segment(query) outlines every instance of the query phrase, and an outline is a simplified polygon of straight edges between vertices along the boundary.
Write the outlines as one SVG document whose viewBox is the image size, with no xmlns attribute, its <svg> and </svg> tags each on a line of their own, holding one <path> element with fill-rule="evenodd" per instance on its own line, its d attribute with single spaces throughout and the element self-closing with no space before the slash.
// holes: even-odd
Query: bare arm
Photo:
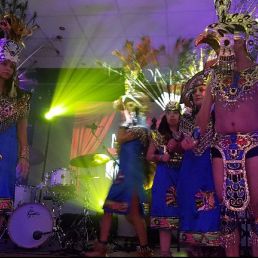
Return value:
<svg viewBox="0 0 258 258">
<path fill-rule="evenodd" d="M 20 150 L 19 154 L 21 155 L 22 148 L 28 146 L 27 135 L 27 127 L 28 125 L 27 118 L 22 118 L 22 119 L 18 121 L 17 127 L 17 131 L 19 146 L 19 152 Z"/>
<path fill-rule="evenodd" d="M 208 125 L 211 113 L 211 109 L 213 102 L 213 97 L 211 91 L 211 86 L 209 85 L 206 90 L 205 96 L 201 107 L 196 117 L 196 125 L 200 127 L 201 131 L 201 133 L 202 135 L 205 131 Z"/>
<path fill-rule="evenodd" d="M 19 153 L 17 169 L 22 176 L 25 177 L 27 176 L 29 168 L 29 149 L 27 137 L 27 124 L 28 126 L 27 118 L 23 118 L 17 122 L 17 134 L 19 146 Z"/>
</svg>

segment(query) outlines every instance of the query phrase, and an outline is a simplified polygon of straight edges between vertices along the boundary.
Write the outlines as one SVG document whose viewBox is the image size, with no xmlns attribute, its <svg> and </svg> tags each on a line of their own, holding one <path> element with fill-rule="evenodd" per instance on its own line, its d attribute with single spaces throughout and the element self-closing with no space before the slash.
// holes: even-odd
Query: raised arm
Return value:
<svg viewBox="0 0 258 258">
<path fill-rule="evenodd" d="M 205 131 L 208 125 L 210 118 L 212 105 L 214 101 L 213 102 L 213 97 L 211 91 L 211 87 L 212 86 L 208 85 L 206 90 L 204 99 L 200 109 L 196 117 L 196 125 L 200 127 L 201 131 L 201 133 L 202 135 Z"/>
</svg>

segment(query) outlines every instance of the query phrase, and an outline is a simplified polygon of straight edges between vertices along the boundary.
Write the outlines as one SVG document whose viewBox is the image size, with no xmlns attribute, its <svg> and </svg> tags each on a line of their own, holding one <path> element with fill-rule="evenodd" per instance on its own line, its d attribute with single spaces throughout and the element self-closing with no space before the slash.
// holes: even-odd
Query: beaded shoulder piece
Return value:
<svg viewBox="0 0 258 258">
<path fill-rule="evenodd" d="M 210 147 L 213 142 L 214 132 L 212 119 L 211 118 L 205 133 L 201 136 L 198 144 L 193 150 L 194 154 L 197 156 L 201 156 L 208 147 Z M 195 117 L 191 115 L 187 114 L 188 115 L 183 115 L 181 118 L 179 130 L 185 135 L 191 136 L 194 128 L 195 126 Z"/>
<path fill-rule="evenodd" d="M 153 130 L 150 132 L 150 136 L 153 141 L 153 142 L 156 147 L 156 148 L 160 148 L 166 144 L 164 136 L 160 134 L 158 130 Z"/>
<path fill-rule="evenodd" d="M 17 100 L 16 98 L 5 97 L 1 97 L 0 100 L 0 132 L 4 131 L 12 125 L 14 124 L 20 119 L 28 116 L 30 107 L 29 102 L 29 97 L 28 95 L 24 95 L 23 97 Z"/>
<path fill-rule="evenodd" d="M 146 148 L 148 144 L 148 136 L 149 138 L 148 133 L 148 129 L 146 127 L 142 127 L 134 126 L 127 129 L 127 130 L 137 137 Z"/>
<path fill-rule="evenodd" d="M 253 96 L 257 91 L 258 77 L 258 65 L 255 65 L 241 72 L 228 75 L 221 73 L 216 67 L 214 70 L 211 86 L 212 90 L 212 94 L 216 100 L 223 102 L 224 107 L 229 108 L 234 108 L 238 106 L 240 101 L 251 100 Z"/>
</svg>

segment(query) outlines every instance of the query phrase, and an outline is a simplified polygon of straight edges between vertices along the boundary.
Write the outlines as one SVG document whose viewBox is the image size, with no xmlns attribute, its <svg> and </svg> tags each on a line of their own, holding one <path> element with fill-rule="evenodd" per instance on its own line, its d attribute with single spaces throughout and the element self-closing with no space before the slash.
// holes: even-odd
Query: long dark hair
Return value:
<svg viewBox="0 0 258 258">
<path fill-rule="evenodd" d="M 164 136 L 166 141 L 170 141 L 168 140 L 172 138 L 172 133 L 170 129 L 169 125 L 167 121 L 166 115 L 164 114 L 158 127 L 158 132 Z"/>
<path fill-rule="evenodd" d="M 26 92 L 23 90 L 19 88 L 19 81 L 17 77 L 14 72 L 13 76 L 9 79 L 5 81 L 5 85 L 3 93 L 3 96 L 7 96 L 6 97 L 10 96 L 10 94 L 13 86 L 15 88 L 17 94 L 16 98 L 19 99 L 25 96 L 26 95 L 31 95 L 30 93 Z"/>
</svg>

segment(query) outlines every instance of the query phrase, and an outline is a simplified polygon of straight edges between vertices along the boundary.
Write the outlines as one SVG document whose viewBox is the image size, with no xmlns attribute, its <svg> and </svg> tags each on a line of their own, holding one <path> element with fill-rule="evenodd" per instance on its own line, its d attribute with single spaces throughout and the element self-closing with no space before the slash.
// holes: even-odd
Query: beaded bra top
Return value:
<svg viewBox="0 0 258 258">
<path fill-rule="evenodd" d="M 14 124 L 20 119 L 28 116 L 29 110 L 30 109 L 29 102 L 29 97 L 28 95 L 24 95 L 23 97 L 17 100 L 17 98 L 4 97 L 0 97 L 0 132 L 2 132 Z"/>
<path fill-rule="evenodd" d="M 240 101 L 251 100 L 253 96 L 257 91 L 258 75 L 258 64 L 240 72 L 233 72 L 233 74 L 229 75 L 221 73 L 219 71 L 216 67 L 212 76 L 211 90 L 213 96 L 217 100 L 223 103 L 224 107 L 228 109 L 232 109 L 238 107 Z"/>
</svg>

